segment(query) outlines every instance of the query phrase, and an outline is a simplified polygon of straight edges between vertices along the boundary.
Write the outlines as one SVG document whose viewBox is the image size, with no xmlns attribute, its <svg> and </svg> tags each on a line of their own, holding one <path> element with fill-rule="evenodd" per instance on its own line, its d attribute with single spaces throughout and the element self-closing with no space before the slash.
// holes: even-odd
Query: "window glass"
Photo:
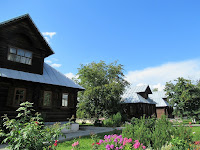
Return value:
<svg viewBox="0 0 200 150">
<path fill-rule="evenodd" d="M 67 105 L 68 107 L 68 93 L 63 93 L 62 98 L 62 106 L 66 107 Z"/>
<path fill-rule="evenodd" d="M 17 51 L 15 48 L 10 48 L 10 53 L 16 54 L 16 50 Z"/>
<path fill-rule="evenodd" d="M 25 56 L 25 57 L 32 58 L 32 53 L 28 51 L 26 51 Z"/>
<path fill-rule="evenodd" d="M 25 101 L 25 96 L 26 90 L 24 89 L 17 88 L 16 90 L 15 88 L 14 102 L 12 103 L 16 106 L 19 106 L 19 104 Z"/>
<path fill-rule="evenodd" d="M 24 56 L 25 55 L 25 51 L 21 49 L 18 49 L 17 51 L 17 55 Z"/>
<path fill-rule="evenodd" d="M 25 50 L 11 47 L 10 48 L 8 56 L 8 60 L 21 63 L 31 65 L 32 59 L 32 52 Z"/>
<path fill-rule="evenodd" d="M 51 106 L 52 92 L 50 91 L 44 91 L 44 97 L 43 102 L 43 106 L 48 106 L 46 107 Z"/>
</svg>

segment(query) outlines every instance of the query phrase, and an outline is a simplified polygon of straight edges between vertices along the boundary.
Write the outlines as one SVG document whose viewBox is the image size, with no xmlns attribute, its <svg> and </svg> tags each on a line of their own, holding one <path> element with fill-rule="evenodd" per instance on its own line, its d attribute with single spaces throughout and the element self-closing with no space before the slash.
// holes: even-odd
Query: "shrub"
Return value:
<svg viewBox="0 0 200 150">
<path fill-rule="evenodd" d="M 109 118 L 104 120 L 103 121 L 103 125 L 107 127 L 114 127 L 122 125 L 121 124 L 122 117 L 120 113 L 118 112 L 119 113 L 115 114 Z"/>
<path fill-rule="evenodd" d="M 25 102 L 20 104 L 20 108 L 15 111 L 19 112 L 17 116 L 17 119 L 12 119 L 10 120 L 6 114 L 3 118 L 4 122 L 3 124 L 10 132 L 6 134 L 5 132 L 1 135 L 6 137 L 3 142 L 6 143 L 8 142 L 9 146 L 10 149 L 17 150 L 23 150 L 21 149 L 28 150 L 43 150 L 43 148 L 48 148 L 49 145 L 53 145 L 53 147 L 57 146 L 57 140 L 60 135 L 62 135 L 60 126 L 58 123 L 52 126 L 47 127 L 47 126 L 42 125 L 44 124 L 41 117 L 39 113 L 35 113 L 35 115 L 33 115 L 32 103 L 28 102 Z"/>
<path fill-rule="evenodd" d="M 191 129 L 188 129 L 188 127 L 182 126 L 177 127 L 173 127 L 171 122 L 165 117 L 167 116 L 162 116 L 161 119 L 156 120 L 155 118 L 151 118 L 145 119 L 145 116 L 140 119 L 134 118 L 131 119 L 131 124 L 126 122 L 125 127 L 122 132 L 123 137 L 134 138 L 132 139 L 137 139 L 146 145 L 150 146 L 154 149 L 159 149 L 164 145 L 171 142 L 172 141 L 172 137 L 177 138 L 183 143 L 186 142 L 188 146 L 192 141 L 191 140 L 192 138 L 191 133 Z"/>
<path fill-rule="evenodd" d="M 137 139 L 142 142 L 142 143 L 146 145 L 150 145 L 151 137 L 151 132 L 150 128 L 148 128 L 150 125 L 146 120 L 144 115 L 143 117 L 140 118 L 142 119 L 132 118 L 131 122 L 134 124 L 127 124 L 125 125 L 125 129 L 123 129 L 122 133 L 123 137 L 129 137 L 127 138 Z"/>
<path fill-rule="evenodd" d="M 171 140 L 171 136 L 172 136 L 174 132 L 174 127 L 173 129 L 172 123 L 170 123 L 166 117 L 166 116 L 163 115 L 161 118 L 162 119 L 158 119 L 155 124 L 155 127 L 152 133 L 152 139 L 151 137 L 152 142 L 152 146 L 154 149 L 158 149 L 162 147 L 162 146 L 166 144 L 166 142 L 170 142 Z"/>
</svg>

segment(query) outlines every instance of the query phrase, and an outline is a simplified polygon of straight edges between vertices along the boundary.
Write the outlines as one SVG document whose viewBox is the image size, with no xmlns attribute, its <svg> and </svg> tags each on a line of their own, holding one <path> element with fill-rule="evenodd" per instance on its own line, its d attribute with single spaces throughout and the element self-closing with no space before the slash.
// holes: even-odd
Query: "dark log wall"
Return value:
<svg viewBox="0 0 200 150">
<path fill-rule="evenodd" d="M 34 103 L 34 109 L 39 112 L 42 113 L 42 117 L 43 115 L 45 121 L 66 121 L 73 117 L 75 118 L 76 116 L 77 93 L 79 91 L 76 89 L 70 88 L 57 86 L 42 84 L 30 82 L 18 80 L 14 80 L 0 77 L 0 116 L 1 116 L 6 113 L 7 114 L 12 117 L 16 116 L 15 110 L 20 106 L 13 106 L 13 100 L 14 96 L 15 88 L 25 88 L 26 90 L 26 100 Z M 50 107 L 43 107 L 43 95 L 44 91 L 52 91 L 52 103 Z M 66 107 L 62 107 L 62 93 L 69 93 L 69 97 L 68 104 L 70 104 Z"/>
<path fill-rule="evenodd" d="M 156 118 L 157 114 L 156 116 L 156 111 L 155 104 L 151 104 L 137 103 L 124 103 L 123 105 L 122 103 L 122 108 L 124 113 L 127 115 L 128 119 L 131 119 L 133 117 L 139 118 L 145 115 L 145 117 L 148 117 L 155 116 Z"/>
<path fill-rule="evenodd" d="M 0 67 L 22 71 L 33 73 L 42 74 L 43 72 L 43 66 L 44 58 L 47 52 L 47 50 L 45 49 L 43 41 L 42 41 L 40 36 L 36 33 L 28 20 L 24 20 L 19 23 L 20 22 L 13 23 L 10 25 L 6 25 L 6 27 L 0 27 Z M 7 60 L 9 46 L 11 46 L 27 50 L 33 52 L 32 65 L 29 65 L 15 62 Z"/>
</svg>

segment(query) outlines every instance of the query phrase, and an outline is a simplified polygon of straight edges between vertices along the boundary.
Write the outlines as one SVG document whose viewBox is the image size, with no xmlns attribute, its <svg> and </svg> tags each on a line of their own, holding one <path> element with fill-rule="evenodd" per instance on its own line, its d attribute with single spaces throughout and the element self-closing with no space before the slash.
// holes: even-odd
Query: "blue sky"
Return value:
<svg viewBox="0 0 200 150">
<path fill-rule="evenodd" d="M 118 60 L 120 64 L 124 65 L 126 79 L 134 85 L 141 84 L 149 84 L 156 87 L 162 87 L 166 81 L 172 80 L 180 76 L 197 80 L 200 76 L 200 1 L 196 0 L 191 1 L 181 0 L 119 0 L 41 0 L 21 0 L 15 1 L 8 0 L 0 2 L 0 22 L 28 13 L 29 13 L 36 25 L 48 40 L 50 45 L 56 53 L 45 60 L 61 72 L 72 76 L 77 73 L 80 64 L 86 64 L 94 61 L 97 62 L 103 60 L 108 63 Z"/>
</svg>

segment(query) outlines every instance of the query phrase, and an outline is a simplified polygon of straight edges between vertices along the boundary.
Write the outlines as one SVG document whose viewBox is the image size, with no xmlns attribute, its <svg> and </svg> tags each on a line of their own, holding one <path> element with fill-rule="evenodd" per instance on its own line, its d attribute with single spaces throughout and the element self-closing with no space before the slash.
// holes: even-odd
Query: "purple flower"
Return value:
<svg viewBox="0 0 200 150">
<path fill-rule="evenodd" d="M 116 139 L 115 137 L 114 142 L 116 142 L 117 144 L 118 140 L 117 137 Z"/>
<path fill-rule="evenodd" d="M 110 144 L 110 148 L 113 149 L 114 147 L 113 143 L 111 146 Z"/>
<path fill-rule="evenodd" d="M 102 142 L 103 144 L 103 140 L 99 140 L 100 145 Z"/>
<path fill-rule="evenodd" d="M 110 148 L 110 145 L 108 143 L 106 146 L 106 149 Z"/>
</svg>

